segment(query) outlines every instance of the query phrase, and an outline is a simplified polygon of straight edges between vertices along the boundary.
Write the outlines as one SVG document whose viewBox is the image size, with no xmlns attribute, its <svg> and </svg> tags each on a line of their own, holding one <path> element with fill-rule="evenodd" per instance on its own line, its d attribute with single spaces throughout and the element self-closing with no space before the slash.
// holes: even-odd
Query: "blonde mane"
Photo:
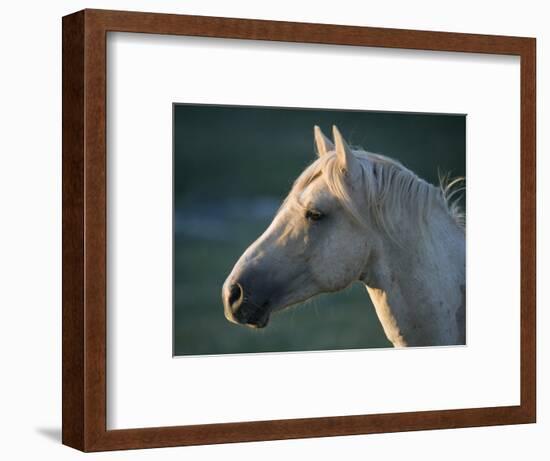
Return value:
<svg viewBox="0 0 550 461">
<path fill-rule="evenodd" d="M 361 178 L 354 178 L 354 188 L 356 182 L 360 182 L 368 210 L 377 225 L 390 236 L 394 235 L 395 225 L 393 217 L 407 213 L 416 220 L 421 231 L 425 231 L 429 212 L 436 204 L 440 204 L 458 226 L 464 230 L 465 215 L 459 203 L 460 193 L 464 190 L 462 177 L 451 179 L 447 176 L 439 176 L 439 188 L 423 180 L 396 160 L 379 154 L 371 153 L 357 148 L 353 152 L 361 167 Z M 346 181 L 346 172 L 340 168 L 335 152 L 330 152 L 314 161 L 297 179 L 287 200 L 298 195 L 314 180 L 320 176 L 324 179 L 329 190 L 359 224 L 365 225 L 365 217 L 353 199 Z"/>
</svg>

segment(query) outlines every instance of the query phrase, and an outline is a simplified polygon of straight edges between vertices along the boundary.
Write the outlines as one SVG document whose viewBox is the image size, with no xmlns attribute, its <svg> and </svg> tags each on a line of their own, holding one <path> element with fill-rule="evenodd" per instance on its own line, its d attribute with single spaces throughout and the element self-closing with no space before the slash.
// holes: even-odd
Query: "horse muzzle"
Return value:
<svg viewBox="0 0 550 461">
<path fill-rule="evenodd" d="M 227 283 L 227 281 L 222 290 L 222 297 L 224 305 L 224 313 L 227 320 L 234 323 L 249 326 L 253 328 L 263 328 L 268 324 L 270 314 L 269 301 L 263 301 L 261 304 L 255 303 L 253 298 L 245 290 L 242 284 L 238 282 Z"/>
</svg>

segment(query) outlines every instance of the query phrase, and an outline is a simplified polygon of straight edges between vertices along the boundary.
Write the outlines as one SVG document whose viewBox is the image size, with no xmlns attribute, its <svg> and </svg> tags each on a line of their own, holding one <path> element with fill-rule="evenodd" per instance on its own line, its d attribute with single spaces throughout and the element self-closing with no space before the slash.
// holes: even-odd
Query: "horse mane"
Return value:
<svg viewBox="0 0 550 461">
<path fill-rule="evenodd" d="M 459 202 L 460 198 L 459 193 L 464 190 L 462 177 L 451 179 L 448 175 L 444 176 L 439 175 L 439 187 L 434 186 L 419 177 L 396 160 L 386 156 L 354 148 L 353 152 L 361 167 L 361 179 L 367 207 L 378 226 L 392 237 L 395 228 L 392 216 L 398 216 L 403 213 L 408 213 L 417 220 L 422 231 L 426 229 L 428 213 L 436 204 L 440 204 L 458 226 L 463 230 L 465 225 L 465 214 Z M 315 179 L 322 176 L 331 192 L 359 224 L 365 224 L 364 213 L 360 213 L 357 205 L 353 200 L 345 180 L 347 175 L 339 166 L 335 152 L 329 152 L 316 160 L 298 177 L 293 186 L 290 196 L 294 196 L 302 191 Z"/>
</svg>

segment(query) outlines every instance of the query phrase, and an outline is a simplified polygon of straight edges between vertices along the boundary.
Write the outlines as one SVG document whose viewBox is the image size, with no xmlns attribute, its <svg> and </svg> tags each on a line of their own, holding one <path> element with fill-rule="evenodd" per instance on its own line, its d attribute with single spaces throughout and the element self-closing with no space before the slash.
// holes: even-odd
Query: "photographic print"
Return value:
<svg viewBox="0 0 550 461">
<path fill-rule="evenodd" d="M 63 17 L 63 138 L 62 443 L 88 452 L 536 423 L 536 42 L 535 38 L 405 29 L 86 9 Z M 236 399 L 219 390 L 221 381 L 233 384 Z M 327 63 L 351 73 L 322 72 Z M 402 393 L 403 369 L 413 375 Z"/>
<path fill-rule="evenodd" d="M 465 221 L 466 115 L 297 108 L 173 104 L 173 350 L 174 356 L 466 345 Z"/>
</svg>

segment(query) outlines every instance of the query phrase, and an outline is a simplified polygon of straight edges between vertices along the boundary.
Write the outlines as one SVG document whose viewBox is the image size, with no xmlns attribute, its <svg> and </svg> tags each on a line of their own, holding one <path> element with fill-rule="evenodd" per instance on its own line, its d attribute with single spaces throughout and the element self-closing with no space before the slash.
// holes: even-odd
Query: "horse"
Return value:
<svg viewBox="0 0 550 461">
<path fill-rule="evenodd" d="M 438 187 L 426 182 L 396 160 L 386 156 L 350 147 L 334 125 L 332 143 L 316 125 L 314 131 L 317 159 L 299 175 L 271 223 L 262 235 L 246 249 L 223 284 L 222 295 L 225 317 L 231 322 L 255 328 L 265 327 L 273 313 L 305 301 L 317 294 L 340 291 L 358 280 L 365 285 L 387 338 L 396 347 L 466 345 L 465 308 L 465 233 L 464 214 L 455 195 L 465 188 L 456 188 L 463 177 L 452 181 L 441 176 Z"/>
</svg>

